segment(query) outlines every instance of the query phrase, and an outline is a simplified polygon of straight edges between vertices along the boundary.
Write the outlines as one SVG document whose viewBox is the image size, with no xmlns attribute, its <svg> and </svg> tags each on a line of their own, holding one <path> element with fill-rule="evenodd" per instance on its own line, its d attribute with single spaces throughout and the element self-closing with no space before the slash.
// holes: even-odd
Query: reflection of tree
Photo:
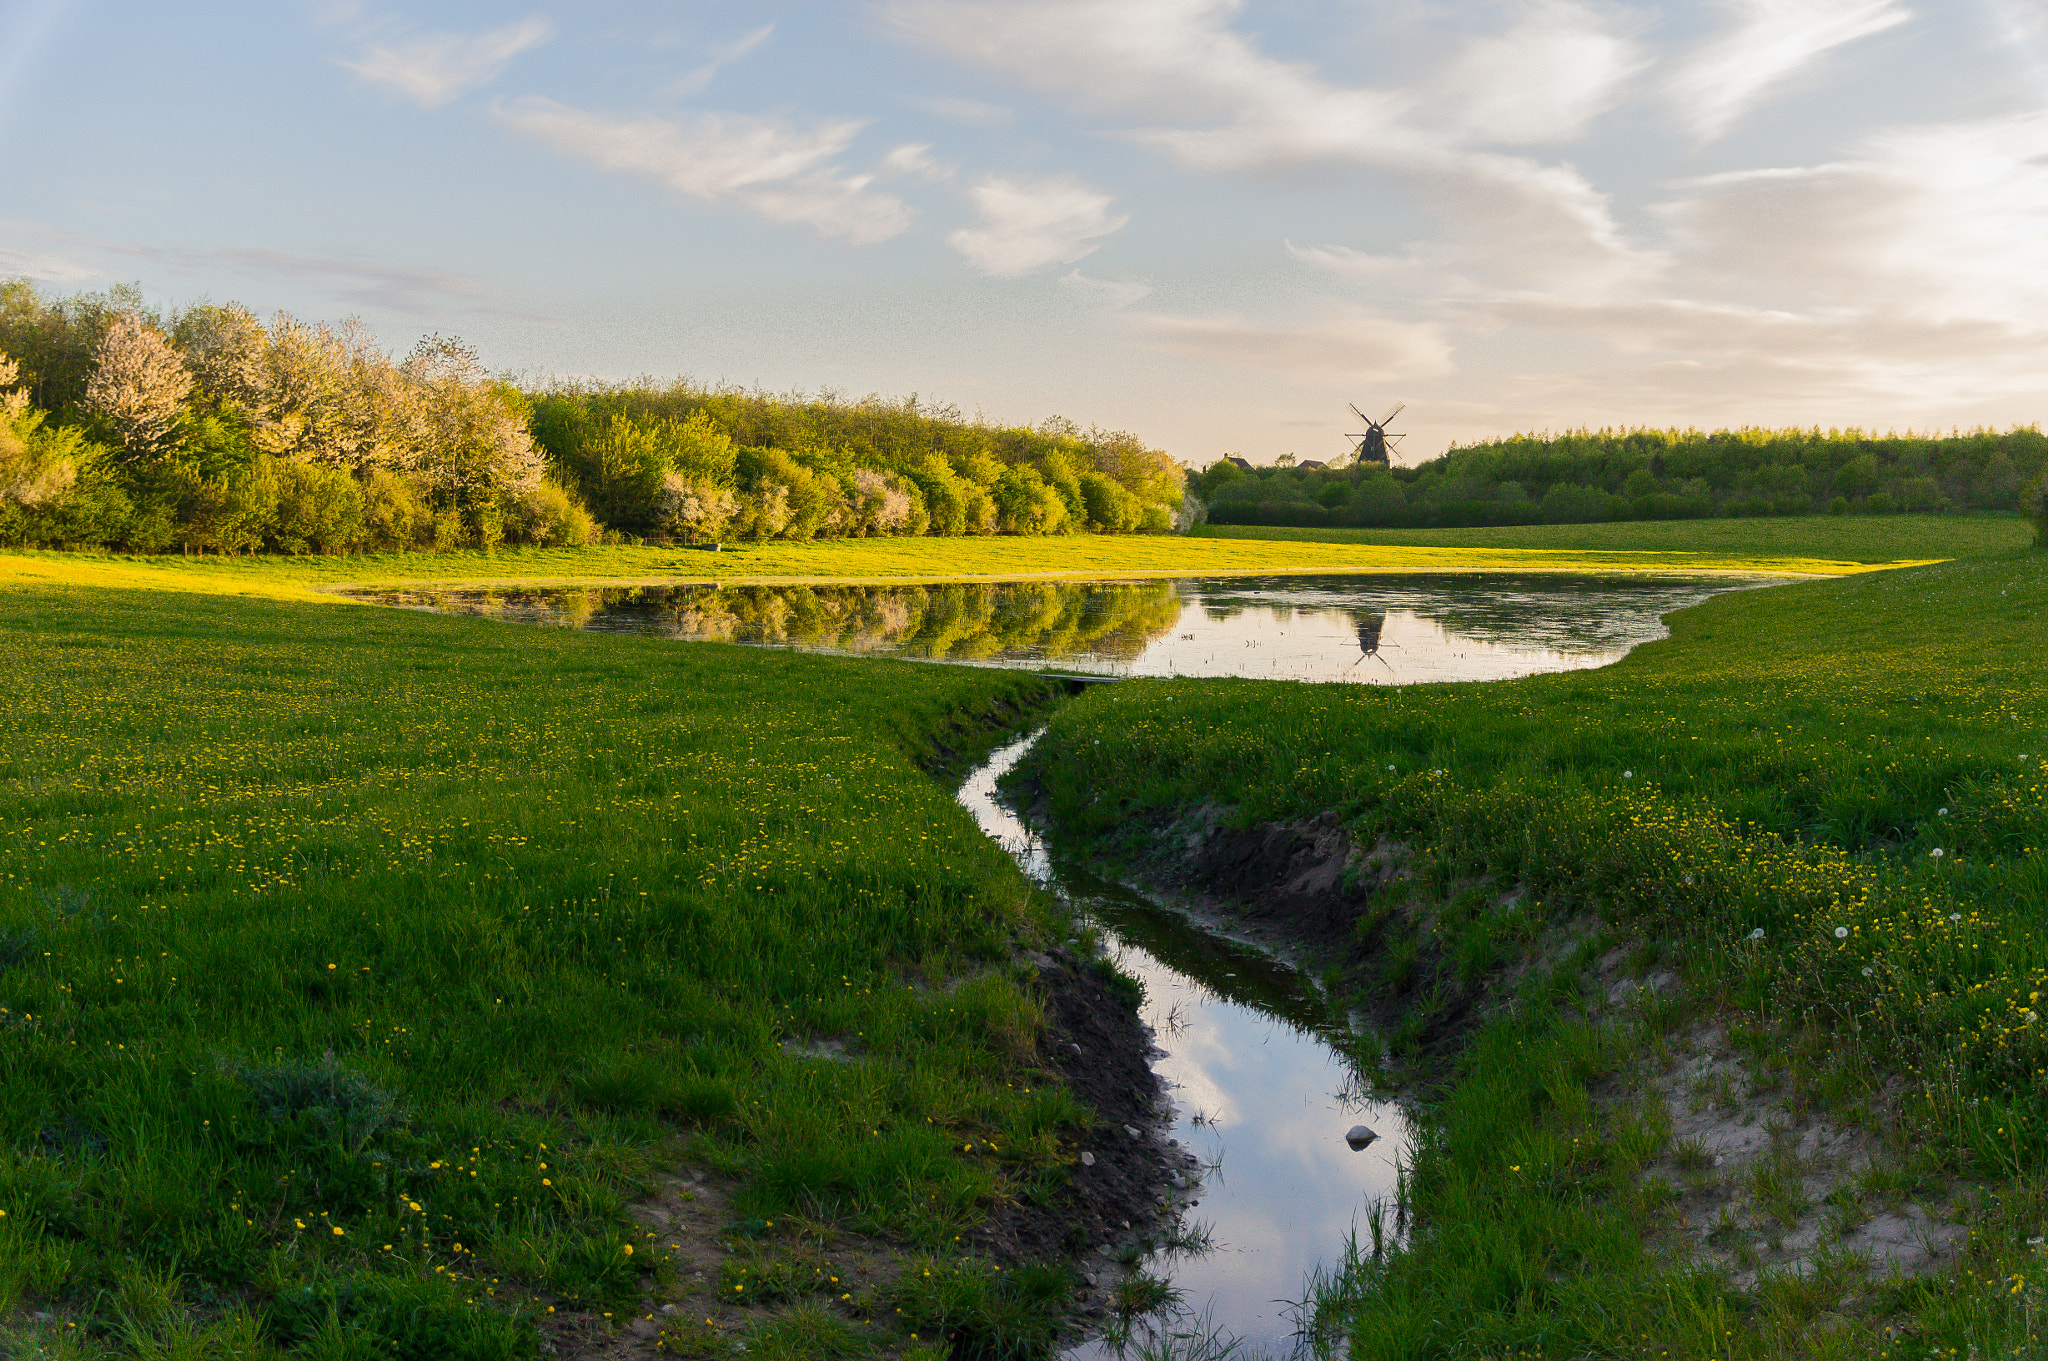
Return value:
<svg viewBox="0 0 2048 1361">
<path fill-rule="evenodd" d="M 879 586 L 695 587 L 544 591 L 467 596 L 456 607 L 496 614 L 543 613 L 556 620 L 601 628 L 638 629 L 678 638 L 809 647 L 859 653 L 878 651 L 939 659 L 976 660 L 1019 651 L 1053 658 L 1083 653 L 1129 662 L 1174 625 L 1182 604 L 1171 583 L 977 583 L 884 587 Z"/>
</svg>

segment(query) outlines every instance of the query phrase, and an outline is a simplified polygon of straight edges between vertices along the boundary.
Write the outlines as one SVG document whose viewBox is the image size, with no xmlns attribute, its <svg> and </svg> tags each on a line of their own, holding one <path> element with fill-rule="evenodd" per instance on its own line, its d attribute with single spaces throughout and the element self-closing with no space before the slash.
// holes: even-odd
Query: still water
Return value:
<svg viewBox="0 0 2048 1361">
<path fill-rule="evenodd" d="M 1757 579 L 1529 576 L 1389 576 L 1227 578 L 1137 582 L 946 583 L 929 585 L 431 589 L 360 591 L 356 597 L 384 604 L 607 632 L 1041 670 L 1050 668 L 1118 676 L 1224 676 L 1379 684 L 1494 679 L 1604 665 L 1638 644 L 1665 636 L 1661 615 L 1724 591 L 1763 583 Z"/>
<path fill-rule="evenodd" d="M 1068 899 L 1104 932 L 1113 957 L 1146 987 L 1142 1015 L 1165 1054 L 1154 1066 L 1169 1086 L 1172 1137 L 1210 1166 L 1187 1222 L 1208 1228 L 1215 1244 L 1208 1252 L 1150 1263 L 1186 1294 L 1181 1313 L 1153 1321 L 1165 1332 L 1193 1328 L 1243 1341 L 1246 1356 L 1283 1358 L 1301 1351 L 1294 1309 L 1313 1270 L 1336 1263 L 1350 1232 L 1367 1239 L 1367 1216 L 1375 1202 L 1391 1206 L 1409 1145 L 1408 1126 L 1397 1105 L 1365 1098 L 1351 1066 L 1333 1046 L 1327 1006 L 1309 979 L 1265 956 L 1212 935 L 1124 890 L 1050 857 L 1042 841 L 998 799 L 996 785 L 1036 739 L 1034 735 L 999 750 L 961 786 L 959 800 L 1035 881 Z M 1381 1137 L 1358 1153 L 1348 1149 L 1343 1134 L 1362 1122 Z M 1069 1354 L 1072 1361 L 1115 1356 L 1099 1339 Z"/>
</svg>

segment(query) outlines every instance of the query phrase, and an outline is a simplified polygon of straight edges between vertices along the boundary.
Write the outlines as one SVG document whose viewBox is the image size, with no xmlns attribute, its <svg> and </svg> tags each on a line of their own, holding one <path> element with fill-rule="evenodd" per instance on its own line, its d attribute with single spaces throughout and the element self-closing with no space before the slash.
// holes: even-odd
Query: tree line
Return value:
<svg viewBox="0 0 2048 1361">
<path fill-rule="evenodd" d="M 1057 416 L 1033 428 L 998 428 L 966 419 L 956 407 L 875 398 L 793 397 L 710 389 L 681 380 L 662 387 L 645 381 L 620 385 L 564 384 L 535 396 L 533 430 L 556 472 L 606 524 L 627 533 L 695 540 L 921 535 L 1046 534 L 1174 530 L 1184 502 L 1183 469 L 1169 456 L 1128 433 L 1083 429 Z"/>
<path fill-rule="evenodd" d="M 488 371 L 461 341 L 432 335 L 402 358 L 385 354 L 358 324 L 309 323 L 281 312 L 266 322 L 238 303 L 155 311 L 132 289 L 50 298 L 18 279 L 0 284 L 0 544 L 223 553 L 396 551 L 630 540 L 804 539 L 865 535 L 1168 531 L 1184 503 L 1181 466 L 1128 433 L 1084 430 L 1056 417 L 1033 429 L 997 429 L 948 407 L 837 397 L 782 397 L 675 384 L 556 384 L 526 389 Z"/>
<path fill-rule="evenodd" d="M 1284 465 L 1246 470 L 1227 460 L 1211 464 L 1191 480 L 1214 523 L 1382 527 L 1497 525 L 1780 515 L 1985 511 L 2025 510 L 2038 516 L 2048 440 L 2036 426 L 1940 435 L 1877 435 L 1859 430 L 1609 430 L 1519 435 L 1453 448 L 1413 467 L 1304 468 Z"/>
</svg>

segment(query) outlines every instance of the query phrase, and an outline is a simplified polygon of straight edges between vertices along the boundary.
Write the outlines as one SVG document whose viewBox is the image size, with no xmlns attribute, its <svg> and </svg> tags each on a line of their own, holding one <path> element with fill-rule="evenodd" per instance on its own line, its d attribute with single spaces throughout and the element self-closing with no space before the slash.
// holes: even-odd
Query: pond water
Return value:
<svg viewBox="0 0 2048 1361">
<path fill-rule="evenodd" d="M 1539 575 L 1246 577 L 1180 580 L 815 586 L 719 586 L 369 590 L 351 594 L 376 603 L 599 631 L 1038 670 L 1056 669 L 1117 676 L 1224 676 L 1378 684 L 1497 679 L 1606 664 L 1638 644 L 1665 636 L 1661 615 L 1727 590 L 1766 583 L 1753 578 L 1588 577 Z"/>
<path fill-rule="evenodd" d="M 1001 749 L 963 783 L 958 799 L 1036 882 L 1064 897 L 1103 932 L 1113 958 L 1146 987 L 1142 1015 L 1165 1054 L 1154 1066 L 1169 1086 L 1172 1136 L 1209 1166 L 1187 1223 L 1207 1229 L 1214 1243 L 1206 1253 L 1173 1255 L 1148 1265 L 1186 1294 L 1180 1312 L 1151 1322 L 1160 1331 L 1194 1328 L 1242 1341 L 1248 1356 L 1288 1357 L 1300 1350 L 1295 1309 L 1313 1272 L 1339 1261 L 1348 1235 L 1369 1241 L 1368 1218 L 1375 1203 L 1391 1211 L 1410 1142 L 1407 1122 L 1398 1105 L 1367 1098 L 1330 1025 L 1329 1008 L 1309 979 L 1264 955 L 1207 933 L 1130 892 L 1051 858 L 1043 842 L 1000 801 L 996 785 L 1036 739 L 1035 735 Z M 1363 1122 L 1380 1136 L 1360 1152 L 1346 1146 L 1345 1131 Z M 1073 1361 L 1116 1356 L 1107 1342 L 1098 1339 L 1068 1354 Z"/>
</svg>

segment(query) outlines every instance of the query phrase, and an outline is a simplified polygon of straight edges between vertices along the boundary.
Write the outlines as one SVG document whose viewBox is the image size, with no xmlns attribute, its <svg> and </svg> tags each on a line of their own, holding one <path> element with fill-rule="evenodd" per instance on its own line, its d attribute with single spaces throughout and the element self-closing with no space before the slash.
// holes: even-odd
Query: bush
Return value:
<svg viewBox="0 0 2048 1361">
<path fill-rule="evenodd" d="M 2023 496 L 2022 509 L 2036 524 L 2036 547 L 2048 549 L 2048 472 L 2044 474 Z"/>
<path fill-rule="evenodd" d="M 601 529 L 588 511 L 555 482 L 544 479 L 531 488 L 517 494 L 511 505 L 511 519 L 518 538 L 539 545 L 580 547 L 595 541 Z"/>
<path fill-rule="evenodd" d="M 380 469 L 373 472 L 364 485 L 365 513 L 365 540 L 369 547 L 382 551 L 409 551 L 420 545 L 432 524 L 432 512 L 418 486 L 408 478 L 395 472 Z"/>
<path fill-rule="evenodd" d="M 361 487 L 351 475 L 337 468 L 284 459 L 276 464 L 277 512 L 270 539 L 278 550 L 295 555 L 308 552 L 337 553 L 353 547 L 360 541 L 366 527 L 365 498 Z"/>
</svg>

